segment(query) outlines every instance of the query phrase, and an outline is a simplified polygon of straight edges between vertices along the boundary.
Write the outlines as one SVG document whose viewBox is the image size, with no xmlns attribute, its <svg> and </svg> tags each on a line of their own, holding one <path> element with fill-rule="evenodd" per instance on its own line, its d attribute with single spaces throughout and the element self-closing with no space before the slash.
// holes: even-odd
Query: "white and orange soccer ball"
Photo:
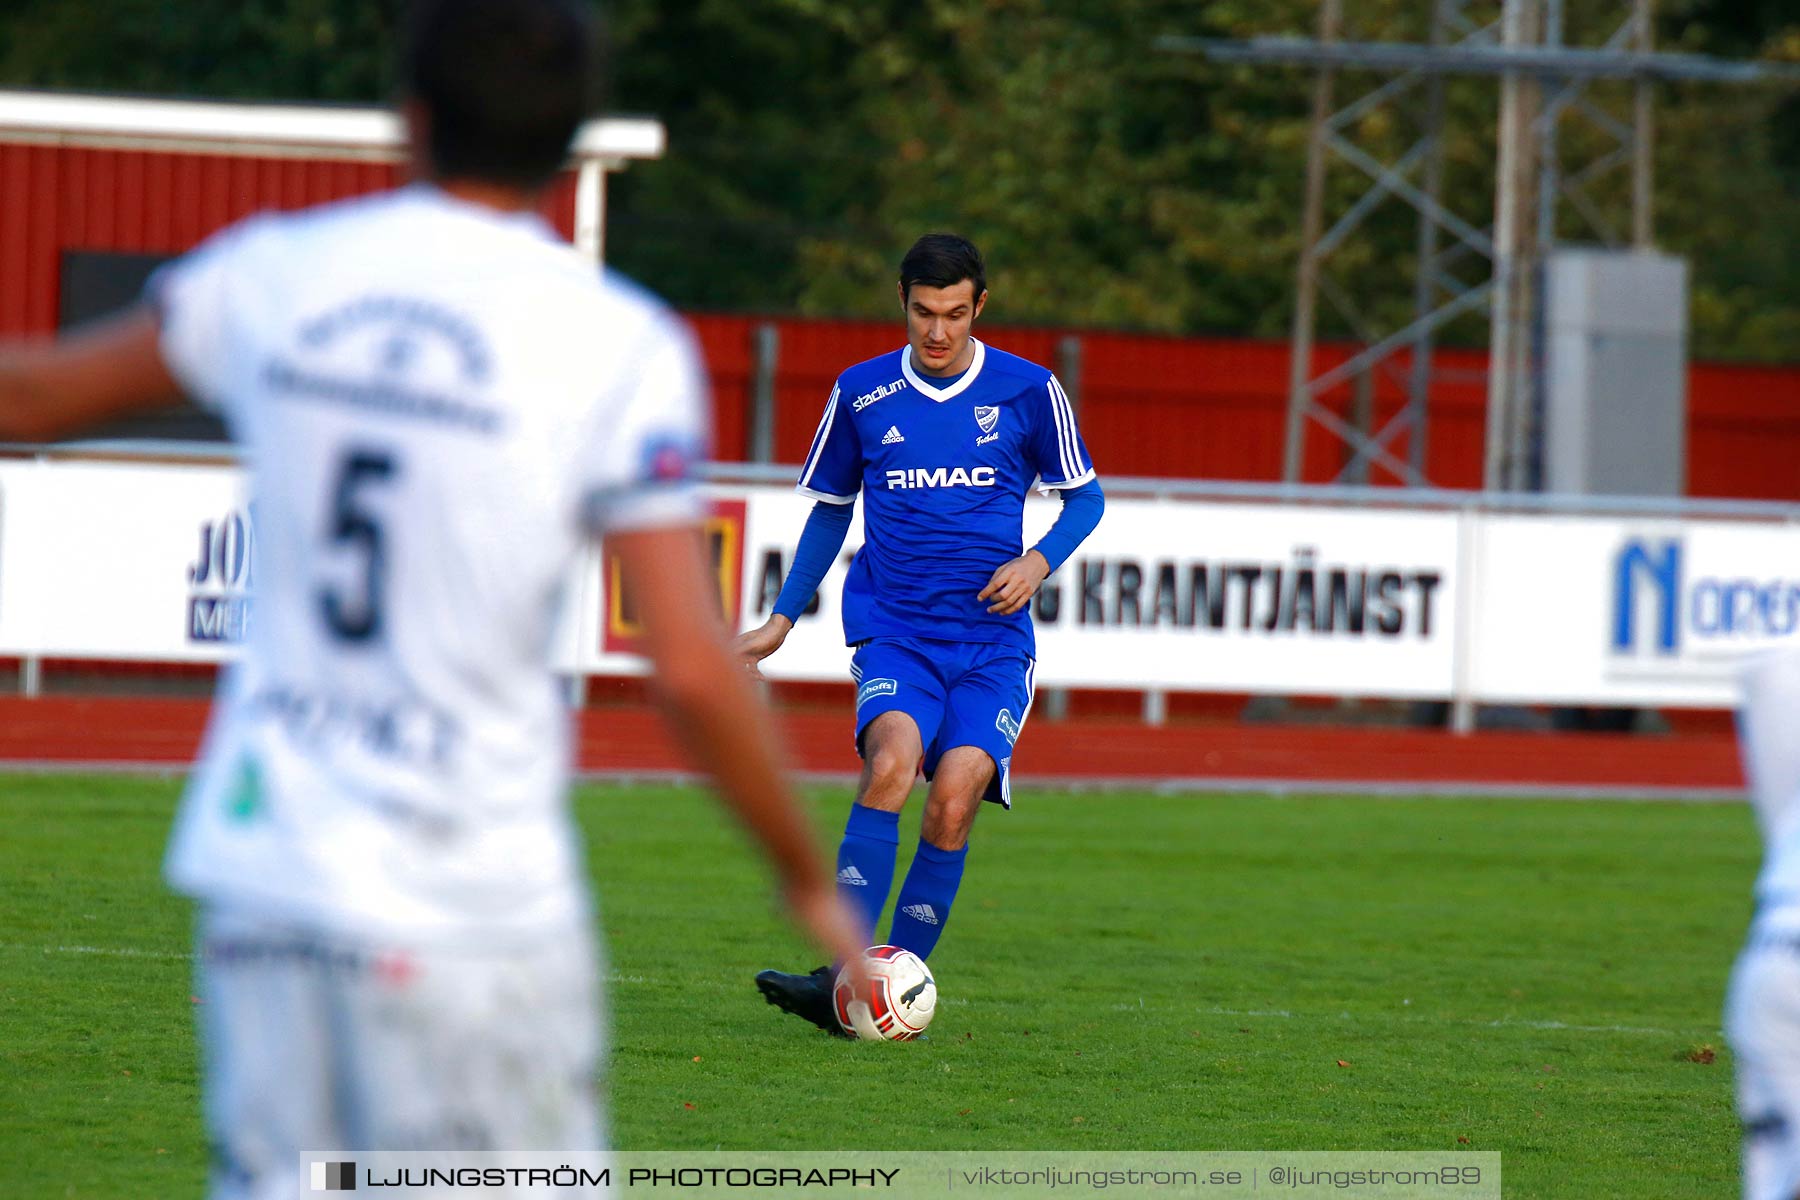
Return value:
<svg viewBox="0 0 1800 1200">
<path fill-rule="evenodd" d="M 931 1022 L 937 1000 L 936 981 L 923 960 L 910 951 L 887 944 L 869 948 L 864 955 L 871 981 L 871 994 L 859 998 L 844 972 L 840 971 L 833 992 L 833 1005 L 838 1022 L 846 1032 L 861 1039 L 902 1041 L 917 1038 Z"/>
</svg>

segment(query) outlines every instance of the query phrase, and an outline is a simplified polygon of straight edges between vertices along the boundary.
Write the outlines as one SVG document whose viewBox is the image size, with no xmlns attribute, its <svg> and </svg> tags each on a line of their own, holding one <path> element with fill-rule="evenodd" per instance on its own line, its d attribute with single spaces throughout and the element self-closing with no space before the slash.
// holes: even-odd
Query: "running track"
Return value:
<svg viewBox="0 0 1800 1200">
<path fill-rule="evenodd" d="M 1145 726 L 1135 720 L 1085 719 L 1056 723 L 1035 721 L 1020 740 L 1017 777 L 1026 784 L 1163 786 L 1306 790 L 1731 796 L 1743 787 L 1734 740 L 1728 733 L 1698 733 L 1664 736 L 1485 732 L 1459 737 L 1441 731 L 1216 724 Z M 206 700 L 168 698 L 0 697 L 0 763 L 53 768 L 83 766 L 177 769 L 193 757 L 208 710 Z M 578 765 L 585 774 L 652 776 L 682 773 L 682 762 L 653 714 L 641 708 L 589 708 L 579 715 Z M 843 776 L 858 770 L 843 714 L 800 710 L 780 718 L 789 764 L 808 775 Z"/>
</svg>

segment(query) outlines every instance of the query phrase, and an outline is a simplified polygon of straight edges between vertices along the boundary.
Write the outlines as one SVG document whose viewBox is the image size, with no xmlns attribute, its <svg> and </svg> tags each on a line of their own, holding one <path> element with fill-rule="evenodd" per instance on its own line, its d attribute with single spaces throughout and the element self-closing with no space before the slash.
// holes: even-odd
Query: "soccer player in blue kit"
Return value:
<svg viewBox="0 0 1800 1200">
<path fill-rule="evenodd" d="M 779 648 L 842 547 L 859 490 L 865 495 L 865 544 L 856 555 L 843 590 L 843 622 L 857 688 L 855 737 L 864 768 L 838 854 L 838 889 L 862 917 L 870 941 L 895 875 L 899 816 L 921 765 L 930 783 L 918 849 L 898 895 L 888 942 L 927 958 L 940 938 L 962 879 L 970 829 L 983 800 L 1011 807 L 1011 753 L 1032 706 L 1035 644 L 1028 604 L 1040 586 L 1098 524 L 1105 502 L 1066 395 L 1050 370 L 980 343 L 970 332 L 987 299 L 983 259 L 971 242 L 949 234 L 919 238 L 901 262 L 898 287 L 909 345 L 843 371 L 831 393 L 797 486 L 816 501 L 772 616 L 735 645 L 751 666 Z M 832 967 L 803 974 L 763 971 L 756 982 L 769 1003 L 839 1034 L 831 1003 Z M 1052 528 L 1030 549 L 1023 548 L 1023 503 L 1033 484 L 1062 495 L 1062 509 Z"/>
</svg>

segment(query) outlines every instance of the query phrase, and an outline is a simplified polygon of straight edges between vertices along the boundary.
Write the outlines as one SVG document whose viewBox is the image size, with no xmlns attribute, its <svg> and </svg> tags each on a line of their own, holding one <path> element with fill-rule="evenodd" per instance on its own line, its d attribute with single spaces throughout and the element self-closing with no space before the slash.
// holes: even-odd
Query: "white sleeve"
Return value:
<svg viewBox="0 0 1800 1200">
<path fill-rule="evenodd" d="M 146 296 L 157 315 L 160 330 L 159 349 L 166 365 L 189 397 L 212 411 L 224 413 L 230 399 L 229 377 L 233 362 L 234 318 L 242 311 L 239 296 L 245 277 L 249 243 L 267 218 L 254 217 L 220 231 L 193 250 L 154 272 L 146 287 Z"/>
<path fill-rule="evenodd" d="M 706 512 L 698 487 L 697 470 L 709 451 L 709 410 L 705 375 L 690 333 L 674 317 L 664 314 L 649 324 L 637 348 L 633 368 L 628 370 L 611 402 L 601 405 L 597 427 L 591 431 L 578 463 L 583 523 L 592 532 L 698 523 Z"/>
</svg>

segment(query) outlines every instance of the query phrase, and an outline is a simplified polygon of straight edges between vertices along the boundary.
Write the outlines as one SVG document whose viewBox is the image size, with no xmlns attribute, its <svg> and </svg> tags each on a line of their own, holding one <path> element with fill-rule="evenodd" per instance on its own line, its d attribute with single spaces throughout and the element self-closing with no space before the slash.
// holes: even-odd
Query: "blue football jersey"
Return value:
<svg viewBox="0 0 1800 1200">
<path fill-rule="evenodd" d="M 1067 398 L 1051 371 L 974 339 L 971 367 L 955 380 L 937 380 L 916 372 L 907 346 L 843 371 L 827 403 L 797 486 L 802 495 L 846 505 L 863 492 L 865 540 L 850 569 L 843 591 L 843 619 L 847 644 L 884 636 L 1009 644 L 1036 655 L 1029 607 L 1009 616 L 989 613 L 977 597 L 1000 565 L 1023 552 L 1023 503 L 1035 480 L 1047 490 L 1080 486 L 1095 476 Z"/>
</svg>

